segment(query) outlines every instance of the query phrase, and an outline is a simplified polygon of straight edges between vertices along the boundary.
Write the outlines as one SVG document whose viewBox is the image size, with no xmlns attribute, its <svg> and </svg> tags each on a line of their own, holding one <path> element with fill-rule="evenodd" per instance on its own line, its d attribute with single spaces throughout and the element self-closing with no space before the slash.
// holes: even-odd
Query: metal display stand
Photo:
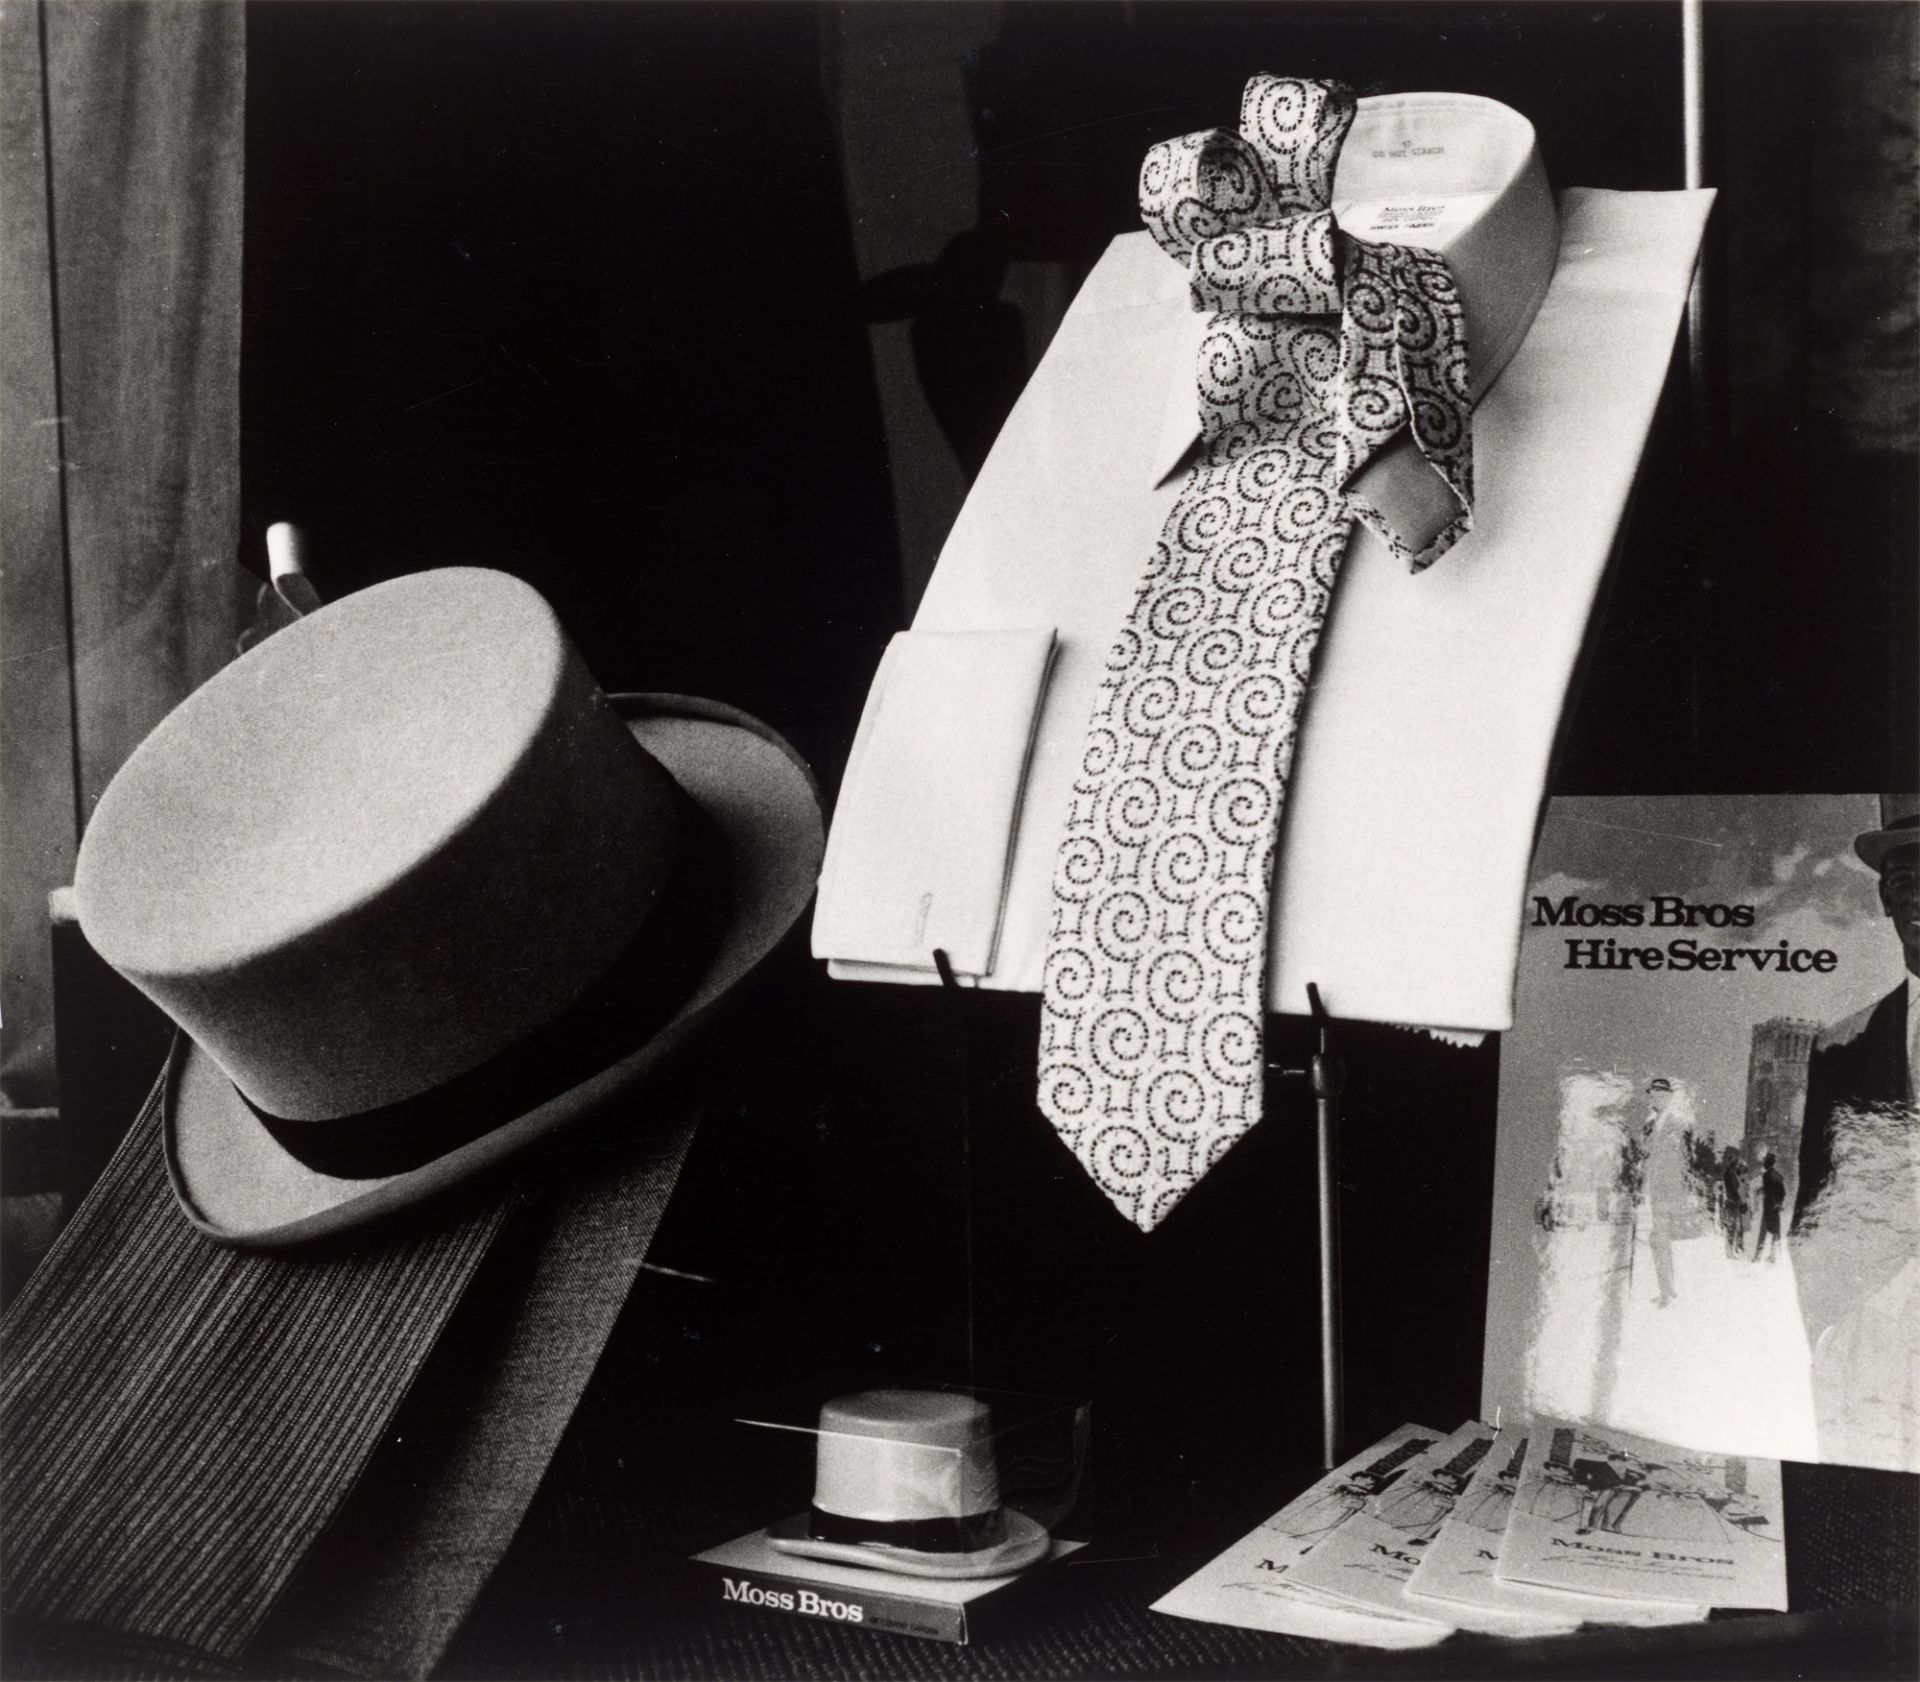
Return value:
<svg viewBox="0 0 1920 1682">
<path fill-rule="evenodd" d="M 1318 1031 L 1317 1048 L 1304 1068 L 1269 1063 L 1269 1114 L 1273 1113 L 1276 1083 L 1294 1079 L 1307 1079 L 1314 1101 L 1315 1116 L 1322 1450 L 1322 1465 L 1329 1470 L 1344 1458 L 1345 1419 L 1344 1412 L 1342 1292 L 1339 1193 L 1339 1147 L 1340 1101 L 1346 1078 L 1344 1057 L 1334 1044 L 1332 1020 L 1316 983 L 1307 984 L 1312 1019 Z M 967 1358 L 969 1383 L 973 1378 L 975 1335 L 972 1290 L 972 1211 L 969 1185 L 966 1241 L 968 1250 Z M 946 950 L 934 947 L 931 955 L 944 993 L 963 1009 L 966 990 L 960 986 Z M 962 1172 L 971 1177 L 971 1113 L 963 1119 L 962 1148 L 967 1160 Z"/>
<path fill-rule="evenodd" d="M 1339 1146 L 1340 1100 L 1345 1084 L 1345 1060 L 1334 1044 L 1331 1019 L 1316 983 L 1306 984 L 1313 1019 L 1318 1031 L 1317 1049 L 1305 1068 L 1268 1065 L 1269 1076 L 1282 1080 L 1305 1078 L 1310 1084 L 1315 1112 L 1322 1436 L 1322 1466 L 1330 1470 L 1344 1459 L 1344 1406 L 1342 1288 L 1339 1199 Z"/>
</svg>

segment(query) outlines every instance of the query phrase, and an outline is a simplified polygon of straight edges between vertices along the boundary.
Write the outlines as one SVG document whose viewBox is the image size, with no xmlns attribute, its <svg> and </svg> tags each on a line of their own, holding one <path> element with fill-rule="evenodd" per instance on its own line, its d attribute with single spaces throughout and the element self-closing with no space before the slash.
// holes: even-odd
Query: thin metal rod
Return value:
<svg viewBox="0 0 1920 1682">
<path fill-rule="evenodd" d="M 1319 1194 L 1321 1371 L 1322 1377 L 1322 1464 L 1328 1470 L 1341 1463 L 1344 1409 L 1341 1334 L 1341 1285 L 1339 1261 L 1339 1219 L 1337 1195 L 1338 1105 L 1331 1099 L 1316 1099 Z"/>
<path fill-rule="evenodd" d="M 1316 1097 L 1312 1104 L 1319 1127 L 1319 1195 L 1321 1202 L 1321 1465 L 1331 1468 L 1340 1465 L 1340 1416 L 1347 1400 L 1340 1392 L 1340 1203 L 1333 1192 L 1338 1170 L 1338 1118 L 1330 1101 Z"/>
<path fill-rule="evenodd" d="M 977 1323 L 975 1279 L 975 1225 L 972 1144 L 973 1121 L 971 1040 L 965 995 L 958 982 L 947 951 L 933 947 L 932 955 L 942 987 L 957 1007 L 961 1050 L 961 1110 L 960 1157 L 965 1283 L 966 1380 L 970 1391 L 976 1388 Z"/>
<path fill-rule="evenodd" d="M 1681 11 L 1682 34 L 1683 122 L 1685 184 L 1689 189 L 1704 186 L 1704 77 L 1703 0 L 1682 0 Z"/>
<path fill-rule="evenodd" d="M 1705 186 L 1705 135 L 1704 0 L 1681 0 L 1684 185 L 1691 190 Z M 1710 318 L 1701 269 L 1697 267 L 1689 293 L 1687 315 L 1689 385 L 1696 427 L 1702 423 L 1707 413 L 1707 337 Z"/>
<path fill-rule="evenodd" d="M 1320 1300 L 1320 1342 L 1322 1393 L 1322 1464 L 1330 1470 L 1343 1460 L 1344 1404 L 1340 1224 L 1338 1188 L 1340 1095 L 1345 1083 L 1344 1063 L 1332 1043 L 1330 1021 L 1316 986 L 1309 983 L 1309 998 L 1319 1029 L 1319 1045 L 1308 1069 L 1315 1102 Z"/>
</svg>

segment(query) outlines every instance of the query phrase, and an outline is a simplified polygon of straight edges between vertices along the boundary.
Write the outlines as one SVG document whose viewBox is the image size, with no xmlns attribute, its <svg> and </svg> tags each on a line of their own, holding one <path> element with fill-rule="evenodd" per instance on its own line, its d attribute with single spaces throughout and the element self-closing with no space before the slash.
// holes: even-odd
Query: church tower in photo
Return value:
<svg viewBox="0 0 1920 1682">
<path fill-rule="evenodd" d="M 1749 1169 L 1757 1165 L 1768 1151 L 1773 1153 L 1783 1177 L 1791 1182 L 1797 1163 L 1807 1084 L 1808 1059 L 1820 1026 L 1816 1023 L 1792 1017 L 1777 1017 L 1754 1025 L 1748 1071 L 1745 1125 L 1742 1144 L 1742 1157 Z"/>
</svg>

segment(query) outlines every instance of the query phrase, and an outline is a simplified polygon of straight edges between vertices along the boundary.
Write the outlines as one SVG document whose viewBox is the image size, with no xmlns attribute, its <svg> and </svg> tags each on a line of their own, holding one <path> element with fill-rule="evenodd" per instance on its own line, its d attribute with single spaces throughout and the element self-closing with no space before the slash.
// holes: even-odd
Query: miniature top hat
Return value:
<svg viewBox="0 0 1920 1682">
<path fill-rule="evenodd" d="M 816 1539 L 848 1542 L 883 1541 L 928 1552 L 962 1552 L 999 1541 L 1003 1526 L 988 1407 L 970 1396 L 931 1391 L 881 1389 L 840 1397 L 823 1405 L 820 1415 L 811 1528 Z"/>
<path fill-rule="evenodd" d="M 1011 1572 L 1045 1554 L 1049 1542 L 1045 1528 L 1001 1502 L 990 1409 L 968 1394 L 888 1387 L 844 1396 L 823 1404 L 818 1421 L 813 1503 L 808 1515 L 771 1528 L 770 1541 L 784 1551 L 927 1577 L 977 1577 Z"/>
<path fill-rule="evenodd" d="M 1881 870 L 1888 856 L 1898 848 L 1920 845 L 1920 794 L 1880 794 L 1880 828 L 1860 834 L 1855 840 L 1854 849 L 1861 860 L 1876 871 Z"/>
<path fill-rule="evenodd" d="M 294 1244 L 357 1226 L 460 1183 L 595 1114 L 645 1081 L 772 949 L 805 908 L 819 864 L 824 824 L 807 768 L 767 726 L 717 703 L 676 696 L 603 697 L 542 597 L 505 573 L 455 567 L 394 579 L 317 611 L 240 658 L 180 704 L 134 752 L 102 797 L 82 843 L 74 880 L 82 929 L 103 958 L 156 1002 L 180 1028 L 165 1078 L 165 1135 L 172 1182 L 189 1219 L 212 1237 L 261 1248 Z"/>
</svg>

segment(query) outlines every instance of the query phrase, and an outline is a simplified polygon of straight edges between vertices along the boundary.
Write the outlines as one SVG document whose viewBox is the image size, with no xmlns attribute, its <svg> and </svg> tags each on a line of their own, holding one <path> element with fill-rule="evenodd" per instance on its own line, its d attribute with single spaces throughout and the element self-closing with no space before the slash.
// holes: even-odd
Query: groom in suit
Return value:
<svg viewBox="0 0 1920 1682">
<path fill-rule="evenodd" d="M 1901 944 L 1908 976 L 1859 1021 L 1830 1029 L 1811 1053 L 1790 1241 L 1813 1366 L 1823 1457 L 1912 1465 L 1920 1441 L 1920 1341 L 1898 1331 L 1912 1319 L 1920 1286 L 1920 1151 L 1916 1151 L 1913 1043 L 1920 1013 L 1920 801 L 1913 796 L 1881 796 L 1881 827 L 1856 837 L 1855 852 L 1878 873 L 1879 900 Z"/>
</svg>

